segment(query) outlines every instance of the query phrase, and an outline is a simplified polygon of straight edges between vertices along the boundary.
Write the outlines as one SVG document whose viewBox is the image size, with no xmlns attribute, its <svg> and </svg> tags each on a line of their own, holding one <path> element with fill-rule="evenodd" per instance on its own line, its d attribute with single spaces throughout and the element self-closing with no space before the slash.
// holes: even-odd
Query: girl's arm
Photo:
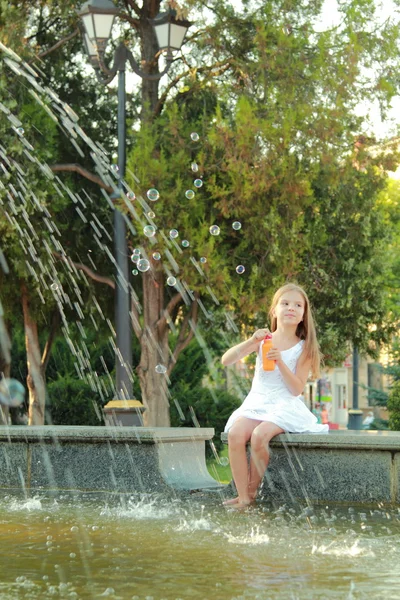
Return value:
<svg viewBox="0 0 400 600">
<path fill-rule="evenodd" d="M 300 357 L 297 364 L 295 373 L 292 372 L 284 362 L 281 356 L 281 352 L 276 348 L 272 348 L 268 353 L 268 358 L 274 359 L 282 375 L 284 381 L 290 392 L 295 396 L 300 395 L 303 391 L 306 384 L 311 367 L 311 359 L 306 357 L 304 351 L 303 352 Z"/>
<path fill-rule="evenodd" d="M 260 329 L 255 332 L 252 337 L 245 341 L 231 348 L 225 352 L 221 359 L 223 366 L 227 366 L 232 365 L 252 352 L 258 350 L 259 344 L 264 337 L 269 333 L 269 329 Z"/>
</svg>

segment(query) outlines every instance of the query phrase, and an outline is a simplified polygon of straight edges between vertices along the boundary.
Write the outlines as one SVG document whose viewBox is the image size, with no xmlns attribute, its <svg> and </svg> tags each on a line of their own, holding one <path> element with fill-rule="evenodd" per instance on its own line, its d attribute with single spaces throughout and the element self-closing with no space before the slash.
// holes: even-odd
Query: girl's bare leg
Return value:
<svg viewBox="0 0 400 600">
<path fill-rule="evenodd" d="M 250 472 L 248 491 L 249 496 L 254 499 L 256 496 L 258 488 L 268 466 L 270 456 L 269 453 L 269 441 L 278 434 L 284 433 L 284 430 L 273 423 L 269 422 L 261 422 L 253 431 L 251 437 L 251 449 Z"/>
<path fill-rule="evenodd" d="M 249 471 L 246 448 L 247 444 L 251 437 L 254 430 L 261 422 L 243 417 L 239 417 L 234 423 L 228 434 L 228 447 L 231 470 L 238 494 L 238 498 L 227 501 L 223 504 L 235 504 L 246 505 L 251 503 L 253 499 L 249 495 L 248 489 L 249 481 Z"/>
</svg>

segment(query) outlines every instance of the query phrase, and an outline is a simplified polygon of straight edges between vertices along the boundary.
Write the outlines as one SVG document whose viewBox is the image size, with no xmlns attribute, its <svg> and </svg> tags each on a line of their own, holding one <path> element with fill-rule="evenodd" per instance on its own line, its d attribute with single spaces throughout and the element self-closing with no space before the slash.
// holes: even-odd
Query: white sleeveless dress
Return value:
<svg viewBox="0 0 400 600">
<path fill-rule="evenodd" d="M 287 387 L 277 366 L 273 371 L 264 371 L 262 364 L 261 351 L 262 344 L 260 344 L 259 351 L 257 356 L 254 376 L 251 389 L 241 406 L 231 415 L 225 427 L 227 433 L 237 418 L 244 417 L 255 420 L 272 422 L 287 432 L 296 433 L 328 433 L 329 427 L 325 424 L 318 424 L 316 416 L 307 408 L 300 396 L 293 396 Z M 282 359 L 292 372 L 295 373 L 298 360 L 303 350 L 304 341 L 300 340 L 295 346 L 281 352 Z"/>
</svg>

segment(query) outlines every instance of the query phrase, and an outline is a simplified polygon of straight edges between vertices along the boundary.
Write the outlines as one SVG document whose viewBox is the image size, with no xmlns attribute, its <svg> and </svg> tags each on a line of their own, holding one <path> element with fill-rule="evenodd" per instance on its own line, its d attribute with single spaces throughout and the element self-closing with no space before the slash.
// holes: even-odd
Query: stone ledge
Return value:
<svg viewBox="0 0 400 600">
<path fill-rule="evenodd" d="M 214 437 L 214 428 L 203 428 L 133 427 L 127 427 L 93 426 L 89 427 L 81 426 L 50 426 L 0 426 L 0 442 L 8 441 L 41 442 L 65 441 L 84 442 L 95 441 L 99 443 L 109 441 L 128 441 L 132 443 L 158 443 L 167 442 L 208 441 Z"/>
<path fill-rule="evenodd" d="M 383 430 L 369 431 L 343 430 L 333 430 L 325 434 L 295 434 L 287 433 L 276 436 L 270 443 L 270 447 L 282 447 L 286 445 L 290 447 L 294 447 L 298 446 L 310 448 L 329 448 L 358 449 L 370 449 L 400 451 L 400 432 Z M 221 438 L 224 443 L 227 443 L 227 433 L 222 433 Z"/>
</svg>

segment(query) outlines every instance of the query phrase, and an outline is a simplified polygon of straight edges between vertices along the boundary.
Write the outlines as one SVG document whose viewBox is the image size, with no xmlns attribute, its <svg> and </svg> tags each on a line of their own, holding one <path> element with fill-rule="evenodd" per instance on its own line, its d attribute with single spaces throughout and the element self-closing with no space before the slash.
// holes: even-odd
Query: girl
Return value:
<svg viewBox="0 0 400 600">
<path fill-rule="evenodd" d="M 261 359 L 261 342 L 269 332 L 267 328 L 258 330 L 247 340 L 228 350 L 222 357 L 221 361 L 224 366 L 232 365 L 252 352 L 257 352 L 256 367 L 251 389 L 243 403 L 230 417 L 224 430 L 228 433 L 229 456 L 232 473 L 238 494 L 237 498 L 225 501 L 224 504 L 242 507 L 254 502 L 258 488 L 269 462 L 268 444 L 273 437 L 284 432 L 301 433 L 324 433 L 328 431 L 328 425 L 317 424 L 317 418 L 308 409 L 299 397 L 305 386 L 310 370 L 315 378 L 319 376 L 320 354 L 313 319 L 306 292 L 296 284 L 289 283 L 278 289 L 273 298 L 269 314 L 271 322 L 272 339 L 273 345 L 267 356 L 276 362 L 274 371 L 264 371 Z M 247 460 L 246 445 L 251 441 L 251 456 L 249 466 Z"/>
</svg>

